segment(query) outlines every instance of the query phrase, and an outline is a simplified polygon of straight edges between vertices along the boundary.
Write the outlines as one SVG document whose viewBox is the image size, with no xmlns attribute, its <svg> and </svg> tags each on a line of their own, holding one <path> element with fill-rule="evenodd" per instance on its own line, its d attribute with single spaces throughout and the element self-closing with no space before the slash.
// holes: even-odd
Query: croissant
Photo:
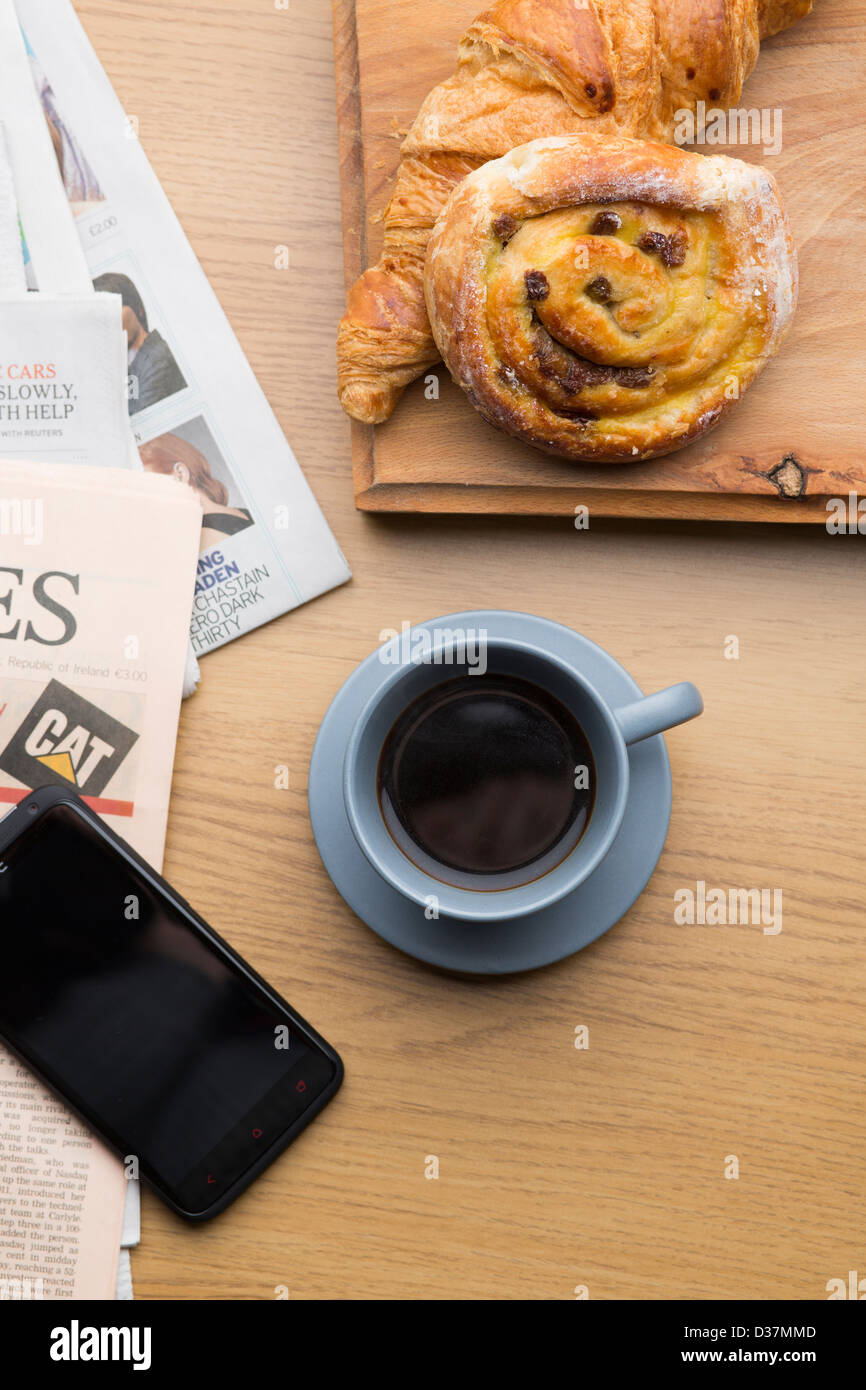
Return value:
<svg viewBox="0 0 866 1390">
<path fill-rule="evenodd" d="M 678 111 L 696 110 L 699 100 L 723 107 L 734 105 L 756 61 L 761 40 L 782 30 L 810 11 L 813 0 L 502 0 L 476 19 L 461 39 L 456 73 L 429 94 L 404 142 L 398 180 L 384 219 L 384 244 L 379 263 L 365 272 L 352 288 L 338 334 L 338 391 L 343 409 L 360 421 L 379 424 L 389 417 L 405 387 L 440 359 L 424 305 L 424 261 L 434 222 L 456 186 L 477 167 L 539 137 L 590 131 L 670 141 Z"/>
<path fill-rule="evenodd" d="M 721 156 L 707 157 L 659 143 L 588 134 L 537 140 L 477 169 L 455 190 L 433 232 L 426 263 L 426 301 L 435 341 L 450 372 L 485 419 L 531 444 L 567 458 L 602 463 L 634 462 L 674 451 L 706 433 L 741 396 L 777 349 L 794 313 L 798 270 L 791 236 L 772 175 L 759 167 Z"/>
</svg>

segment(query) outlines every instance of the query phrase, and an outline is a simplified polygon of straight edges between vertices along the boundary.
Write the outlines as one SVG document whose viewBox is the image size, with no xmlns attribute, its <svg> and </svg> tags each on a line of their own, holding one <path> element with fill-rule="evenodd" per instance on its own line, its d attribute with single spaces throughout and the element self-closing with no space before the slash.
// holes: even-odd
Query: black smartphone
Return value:
<svg viewBox="0 0 866 1390">
<path fill-rule="evenodd" d="M 73 792 L 51 786 L 30 793 L 0 823 L 0 1038 L 123 1159 L 136 1159 L 141 1176 L 180 1216 L 204 1221 L 222 1211 L 300 1132 L 338 1091 L 344 1073 L 339 1056 L 207 923 Z"/>
</svg>

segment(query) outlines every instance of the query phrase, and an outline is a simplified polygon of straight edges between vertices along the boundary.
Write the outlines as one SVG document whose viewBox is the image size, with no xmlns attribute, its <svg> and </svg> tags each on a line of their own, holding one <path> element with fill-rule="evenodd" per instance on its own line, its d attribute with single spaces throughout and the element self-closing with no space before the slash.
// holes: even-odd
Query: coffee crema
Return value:
<svg viewBox="0 0 866 1390">
<path fill-rule="evenodd" d="M 489 674 L 446 681 L 415 699 L 395 722 L 383 745 L 378 772 L 378 798 L 387 828 L 399 848 L 419 868 L 451 886 L 492 892 L 534 881 L 560 863 L 579 842 L 589 822 L 595 798 L 596 773 L 589 744 L 577 720 L 559 699 L 527 679 Z"/>
</svg>

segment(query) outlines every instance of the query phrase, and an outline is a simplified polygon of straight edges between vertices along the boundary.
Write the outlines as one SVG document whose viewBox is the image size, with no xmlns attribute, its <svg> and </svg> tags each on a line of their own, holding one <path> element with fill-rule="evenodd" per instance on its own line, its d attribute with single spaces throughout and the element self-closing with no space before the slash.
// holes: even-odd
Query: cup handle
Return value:
<svg viewBox="0 0 866 1390">
<path fill-rule="evenodd" d="M 702 695 L 691 682 L 681 683 L 640 699 L 615 711 L 615 716 L 627 745 L 635 744 L 698 717 L 704 710 Z"/>
</svg>

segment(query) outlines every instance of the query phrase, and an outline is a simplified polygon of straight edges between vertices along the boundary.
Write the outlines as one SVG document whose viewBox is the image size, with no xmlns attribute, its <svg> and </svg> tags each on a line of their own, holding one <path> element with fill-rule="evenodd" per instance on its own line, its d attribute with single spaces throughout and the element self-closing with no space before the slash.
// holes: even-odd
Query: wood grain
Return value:
<svg viewBox="0 0 866 1390">
<path fill-rule="evenodd" d="M 863 1101 L 862 1002 L 866 986 L 862 868 L 865 768 L 863 651 L 866 611 L 863 537 L 827 535 L 823 529 L 594 521 L 581 533 L 564 517 L 368 517 L 354 511 L 347 426 L 337 404 L 332 342 L 344 299 L 330 14 L 326 0 L 303 0 L 284 12 L 236 1 L 80 0 L 79 11 L 128 111 L 139 115 L 142 141 L 356 572 L 354 583 L 203 659 L 203 687 L 182 711 L 165 872 L 190 901 L 340 1049 L 348 1078 L 336 1102 L 233 1208 L 205 1228 L 187 1227 L 145 1193 L 142 1244 L 132 1263 L 139 1298 L 270 1300 L 282 1284 L 294 1299 L 568 1299 L 584 1283 L 593 1299 L 824 1298 L 827 1279 L 865 1270 L 866 1112 Z M 705 718 L 669 736 L 675 791 L 669 843 L 649 889 L 615 930 L 579 956 L 535 975 L 479 984 L 435 974 L 386 946 L 345 908 L 322 869 L 311 835 L 304 788 L 314 736 L 331 697 L 386 627 L 483 605 L 532 610 L 572 625 L 611 650 L 647 689 L 693 678 L 706 696 Z M 782 888 L 786 917 L 778 937 L 751 927 L 675 927 L 672 894 L 700 879 L 713 886 Z M 274 791 L 276 765 L 289 765 L 292 790 Z M 290 246 L 290 271 L 273 269 L 277 244 Z M 430 39 L 450 55 L 452 37 L 440 38 L 431 4 Z M 740 1180 L 723 1179 L 727 1154 L 740 1156 Z M 424 1180 L 426 1155 L 440 1156 L 440 1180 Z M 590 1050 L 574 1049 L 574 1028 L 589 1026 Z M 725 660 L 725 638 L 736 635 L 740 660 Z"/>
<path fill-rule="evenodd" d="M 855 230 L 866 209 L 861 178 L 852 178 L 866 137 L 866 0 L 820 0 L 810 18 L 766 44 L 739 105 L 768 112 L 781 132 L 782 152 L 765 157 L 760 146 L 708 147 L 709 151 L 766 163 L 779 181 L 800 253 L 802 285 L 799 315 L 780 355 L 717 431 L 682 452 L 649 464 L 619 467 L 577 466 L 550 458 L 494 430 L 474 412 L 443 366 L 437 369 L 440 399 L 428 400 L 424 380 L 413 385 L 389 422 L 377 428 L 352 423 L 356 502 L 363 510 L 570 513 L 581 503 L 598 516 L 681 517 L 824 524 L 827 498 L 866 491 L 866 473 L 860 425 L 866 356 L 858 308 L 866 294 L 866 267 Z M 340 123 L 346 278 L 349 284 L 379 256 L 382 218 L 399 160 L 400 139 L 429 89 L 453 70 L 457 41 L 478 10 L 477 0 L 407 0 L 395 25 L 393 0 L 334 0 L 336 68 Z"/>
</svg>

